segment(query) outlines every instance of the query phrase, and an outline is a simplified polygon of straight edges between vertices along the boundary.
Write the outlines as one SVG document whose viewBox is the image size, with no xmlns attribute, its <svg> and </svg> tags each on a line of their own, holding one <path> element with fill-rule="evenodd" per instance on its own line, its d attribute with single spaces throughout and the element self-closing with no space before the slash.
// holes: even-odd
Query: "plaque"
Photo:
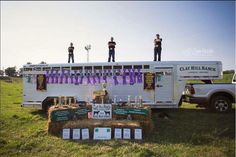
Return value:
<svg viewBox="0 0 236 157">
<path fill-rule="evenodd" d="M 144 73 L 144 90 L 155 90 L 155 75 L 156 74 L 152 73 L 147 72 L 149 73 Z"/>
<path fill-rule="evenodd" d="M 131 137 L 131 130 L 128 128 L 124 128 L 123 131 L 123 139 L 130 139 Z"/>
<path fill-rule="evenodd" d="M 115 128 L 114 133 L 114 138 L 117 139 L 122 139 L 122 129 L 120 128 Z"/>
<path fill-rule="evenodd" d="M 80 138 L 80 129 L 78 127 L 77 129 L 73 129 L 73 139 L 75 140 L 79 140 Z"/>
<path fill-rule="evenodd" d="M 111 128 L 102 128 L 96 127 L 98 128 L 94 128 L 94 135 L 93 139 L 96 140 L 107 140 L 111 139 Z"/>
<path fill-rule="evenodd" d="M 90 139 L 89 138 L 89 129 L 87 128 L 83 129 L 82 130 L 82 140 Z"/>
<path fill-rule="evenodd" d="M 136 139 L 141 140 L 142 138 L 142 129 L 136 128 L 138 129 L 134 129 L 134 139 Z"/>
<path fill-rule="evenodd" d="M 64 130 L 63 128 L 62 137 L 64 139 L 70 139 L 70 129 L 69 128 L 65 128 Z"/>
</svg>

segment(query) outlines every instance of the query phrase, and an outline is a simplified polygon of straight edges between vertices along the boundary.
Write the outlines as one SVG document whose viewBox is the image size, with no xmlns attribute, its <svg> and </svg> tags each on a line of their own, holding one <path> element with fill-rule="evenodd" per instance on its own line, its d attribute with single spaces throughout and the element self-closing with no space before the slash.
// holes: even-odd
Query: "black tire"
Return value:
<svg viewBox="0 0 236 157">
<path fill-rule="evenodd" d="M 42 107 L 43 111 L 46 113 L 47 113 L 49 108 L 53 105 L 53 99 L 48 99 L 44 101 Z"/>
<path fill-rule="evenodd" d="M 223 112 L 221 113 L 228 112 L 232 109 L 232 103 L 228 97 L 224 96 L 216 95 L 218 96 L 214 96 L 211 101 L 211 109 L 217 112 Z"/>
<path fill-rule="evenodd" d="M 183 106 L 182 105 L 183 100 L 183 96 L 181 96 L 181 98 L 178 104 L 179 107 Z"/>
</svg>

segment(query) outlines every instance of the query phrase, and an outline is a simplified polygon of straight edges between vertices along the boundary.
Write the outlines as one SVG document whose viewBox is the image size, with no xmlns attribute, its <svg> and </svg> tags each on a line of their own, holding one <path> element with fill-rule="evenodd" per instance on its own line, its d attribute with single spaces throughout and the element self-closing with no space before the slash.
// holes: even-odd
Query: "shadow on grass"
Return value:
<svg viewBox="0 0 236 157">
<path fill-rule="evenodd" d="M 155 128 L 155 130 L 152 135 L 147 138 L 150 142 L 161 143 L 184 143 L 196 145 L 203 145 L 211 143 L 219 139 L 225 138 L 228 139 L 235 139 L 235 109 L 228 113 L 216 113 L 203 109 L 192 109 L 181 108 L 177 109 L 167 109 L 153 110 L 153 114 L 152 117 Z"/>
<path fill-rule="evenodd" d="M 48 117 L 47 113 L 45 111 L 41 110 L 32 110 L 34 111 L 30 111 L 30 114 L 34 115 L 38 115 L 42 117 L 43 119 L 47 119 Z"/>
</svg>

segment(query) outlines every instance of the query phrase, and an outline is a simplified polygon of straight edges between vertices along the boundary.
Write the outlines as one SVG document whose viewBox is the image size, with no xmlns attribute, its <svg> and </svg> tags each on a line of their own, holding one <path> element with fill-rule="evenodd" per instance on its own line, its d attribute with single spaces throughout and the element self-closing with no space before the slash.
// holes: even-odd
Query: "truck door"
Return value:
<svg viewBox="0 0 236 157">
<path fill-rule="evenodd" d="M 168 104 L 173 103 L 173 94 L 174 90 L 173 83 L 173 67 L 156 67 L 155 70 L 155 100 L 156 104 Z"/>
</svg>

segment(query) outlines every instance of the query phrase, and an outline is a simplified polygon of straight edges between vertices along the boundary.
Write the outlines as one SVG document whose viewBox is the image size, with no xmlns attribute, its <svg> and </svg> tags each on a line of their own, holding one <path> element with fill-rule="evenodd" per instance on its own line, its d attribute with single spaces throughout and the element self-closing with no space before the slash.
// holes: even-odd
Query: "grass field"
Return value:
<svg viewBox="0 0 236 157">
<path fill-rule="evenodd" d="M 7 156 L 7 157 L 18 156 L 43 156 L 86 156 L 90 157 L 95 156 L 123 156 L 127 157 L 131 156 L 148 157 L 154 156 L 167 157 L 171 156 L 176 157 L 222 157 L 226 156 L 233 157 L 235 156 L 235 109 L 230 113 L 226 114 L 212 113 L 205 110 L 196 108 L 192 105 L 184 103 L 180 109 L 171 109 L 153 110 L 153 120 L 155 127 L 154 132 L 141 141 L 129 140 L 91 141 L 82 141 L 76 142 L 63 140 L 59 137 L 48 135 L 46 130 L 47 120 L 47 116 L 42 112 L 38 110 L 22 108 L 20 107 L 22 100 L 22 85 L 20 79 L 14 79 L 12 83 L 1 81 L 1 91 L 0 130 L 0 157 Z M 169 119 L 164 119 L 159 116 L 164 112 L 169 115 Z"/>
</svg>

